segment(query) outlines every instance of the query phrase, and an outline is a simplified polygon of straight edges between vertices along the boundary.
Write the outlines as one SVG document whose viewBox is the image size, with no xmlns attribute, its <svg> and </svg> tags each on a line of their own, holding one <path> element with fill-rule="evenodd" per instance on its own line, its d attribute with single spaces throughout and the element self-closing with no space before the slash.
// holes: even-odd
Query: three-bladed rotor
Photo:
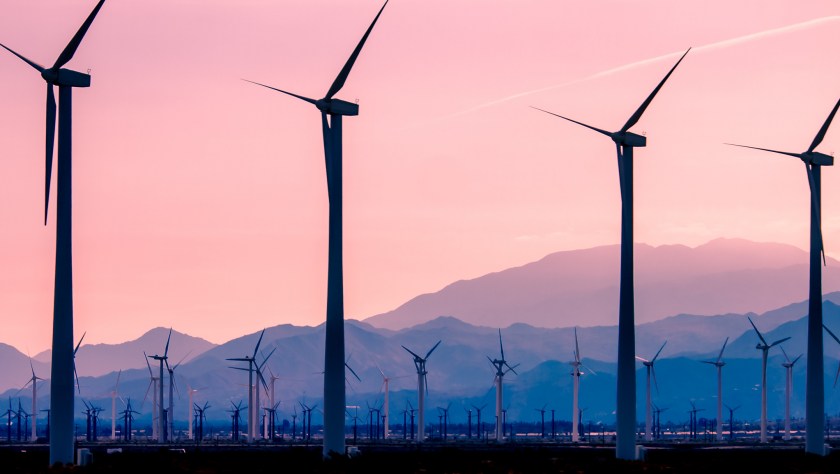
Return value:
<svg viewBox="0 0 840 474">
<path fill-rule="evenodd" d="M 105 0 L 100 0 L 79 29 L 56 60 L 52 67 L 46 68 L 18 53 L 5 45 L 0 45 L 38 71 L 47 84 L 46 117 L 46 144 L 45 177 L 45 204 L 44 221 L 46 225 L 47 218 L 56 125 L 56 104 L 54 86 L 75 87 L 90 87 L 90 75 L 63 68 L 73 57 L 80 44 Z"/>
<path fill-rule="evenodd" d="M 759 338 L 761 342 L 756 345 L 756 349 L 763 350 L 767 350 L 790 339 L 792 337 L 786 337 L 782 339 L 776 341 L 769 345 L 761 333 L 757 328 L 750 318 L 748 317 L 749 321 Z"/>
</svg>

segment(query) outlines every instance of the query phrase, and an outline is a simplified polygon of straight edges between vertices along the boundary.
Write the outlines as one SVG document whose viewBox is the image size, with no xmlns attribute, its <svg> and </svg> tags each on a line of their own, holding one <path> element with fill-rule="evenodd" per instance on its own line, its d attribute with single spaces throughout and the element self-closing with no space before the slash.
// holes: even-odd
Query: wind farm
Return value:
<svg viewBox="0 0 840 474">
<path fill-rule="evenodd" d="M 794 472 L 831 472 L 839 466 L 840 416 L 833 328 L 840 317 L 840 262 L 831 243 L 840 231 L 832 166 L 839 66 L 816 58 L 833 57 L 840 21 L 830 4 L 821 1 L 795 8 L 774 0 L 759 14 L 714 0 L 702 9 L 656 1 L 632 11 L 616 0 L 605 5 L 508 4 L 387 2 L 281 4 L 213 2 L 200 11 L 155 0 L 137 6 L 100 0 L 45 6 L 36 0 L 0 15 L 0 72 L 8 81 L 0 92 L 0 203 L 0 314 L 6 316 L 0 347 L 0 462 L 25 471 L 93 464 L 107 470 L 143 469 L 162 460 L 186 472 L 259 470 L 277 462 L 297 472 L 370 470 L 383 462 L 400 472 L 591 470 L 707 471 L 735 463 Z M 42 204 L 33 194 L 32 155 L 45 153 L 44 223 L 30 218 Z M 39 96 L 17 71 L 26 63 L 47 81 L 46 117 L 30 105 Z M 789 162 L 764 158 L 756 150 L 793 157 L 805 163 L 809 196 L 790 183 Z M 609 136 L 617 153 L 619 187 L 610 186 L 609 145 L 565 122 Z M 808 137 L 829 104 L 835 104 L 805 152 L 779 152 Z M 317 107 L 321 131 L 304 118 L 286 95 Z M 299 95 L 325 80 L 333 79 L 322 99 Z M 50 68 L 32 61 L 65 48 Z M 49 193 L 57 147 L 57 193 Z M 624 123 L 614 132 L 587 124 Z M 33 146 L 46 133 L 46 151 Z"/>
</svg>

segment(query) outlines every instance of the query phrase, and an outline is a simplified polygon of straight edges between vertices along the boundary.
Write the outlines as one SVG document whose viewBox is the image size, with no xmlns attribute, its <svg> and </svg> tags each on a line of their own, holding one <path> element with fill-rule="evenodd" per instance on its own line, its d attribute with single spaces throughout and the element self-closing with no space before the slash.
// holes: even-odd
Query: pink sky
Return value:
<svg viewBox="0 0 840 474">
<path fill-rule="evenodd" d="M 345 299 L 347 317 L 362 318 L 391 309 L 417 294 L 435 291 L 449 282 L 532 261 L 554 251 L 618 243 L 620 209 L 614 145 L 604 137 L 528 108 L 536 105 L 609 130 L 618 129 L 687 47 L 694 47 L 633 130 L 647 133 L 649 146 L 636 151 L 636 242 L 697 244 L 722 236 L 808 246 L 808 187 L 801 161 L 721 145 L 730 141 L 797 152 L 805 150 L 839 96 L 840 5 L 835 1 L 711 1 L 395 0 L 387 7 L 338 98 L 360 101 L 360 116 L 345 119 Z M 327 201 L 319 116 L 312 106 L 240 81 L 243 77 L 321 98 L 381 4 L 374 1 L 165 0 L 123 1 L 108 0 L 68 68 L 92 72 L 92 87 L 74 93 L 74 254 L 76 331 L 92 343 L 126 341 L 155 326 L 167 326 L 218 342 L 279 323 L 321 324 L 325 314 Z M 0 56 L 0 294 L 1 341 L 34 353 L 48 347 L 51 329 L 55 216 L 43 227 L 44 82 L 28 66 L 4 51 Z M 51 64 L 96 2 L 92 1 L 3 0 L 0 41 L 34 60 Z M 827 168 L 823 174 L 823 224 L 827 254 L 840 259 L 840 172 Z M 819 150 L 840 151 L 840 124 L 834 124 Z"/>
</svg>

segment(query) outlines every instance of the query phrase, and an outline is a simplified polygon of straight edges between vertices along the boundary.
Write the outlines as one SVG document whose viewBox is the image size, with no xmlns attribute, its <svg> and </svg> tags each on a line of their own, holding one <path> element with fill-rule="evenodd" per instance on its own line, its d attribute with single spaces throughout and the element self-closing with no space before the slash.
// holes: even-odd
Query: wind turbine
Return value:
<svg viewBox="0 0 840 474">
<path fill-rule="evenodd" d="M 691 48 L 688 49 L 619 131 L 610 132 L 541 109 L 537 109 L 585 127 L 609 137 L 615 143 L 618 159 L 619 177 L 622 205 L 620 288 L 617 387 L 616 428 L 616 454 L 619 459 L 636 459 L 635 436 L 636 419 L 635 366 L 634 360 L 635 350 L 633 263 L 633 148 L 646 146 L 646 137 L 628 131 L 636 124 L 661 88 Z"/>
<path fill-rule="evenodd" d="M 325 152 L 329 205 L 329 244 L 324 387 L 324 434 L 323 455 L 328 458 L 333 452 L 344 456 L 345 450 L 344 430 L 346 397 L 344 381 L 344 329 L 342 227 L 342 116 L 354 116 L 359 114 L 358 104 L 333 98 L 343 87 L 356 60 L 373 28 L 386 5 L 387 0 L 380 10 L 323 98 L 316 100 L 262 84 L 257 84 L 302 100 L 316 106 L 321 113 L 323 139 Z"/>
<path fill-rule="evenodd" d="M 824 247 L 821 229 L 821 166 L 833 166 L 834 160 L 832 156 L 814 151 L 822 141 L 840 105 L 839 99 L 806 151 L 799 153 L 786 152 L 749 146 L 730 144 L 736 146 L 781 154 L 801 159 L 804 163 L 809 184 L 811 198 L 810 249 L 810 272 L 806 375 L 806 452 L 821 455 L 825 454 L 824 434 L 825 428 L 824 419 L 823 340 L 821 328 L 823 324 L 822 303 L 822 271 L 820 263 L 821 253 L 823 266 L 825 264 Z"/>
<path fill-rule="evenodd" d="M 31 371 L 31 377 L 23 387 L 25 389 L 27 384 L 32 384 L 32 416 L 31 437 L 34 443 L 37 439 L 37 391 L 37 381 L 45 379 L 38 377 L 35 373 L 31 357 L 29 359 Z"/>
<path fill-rule="evenodd" d="M 839 344 L 840 344 L 840 338 L 833 333 L 827 326 L 823 325 L 823 327 L 828 334 Z M 838 364 L 838 369 L 837 373 L 835 377 L 834 386 L 836 386 L 837 385 L 838 377 L 840 377 L 840 364 Z"/>
<path fill-rule="evenodd" d="M 780 346 L 786 360 L 782 365 L 786 370 L 785 404 L 785 433 L 784 438 L 787 442 L 791 439 L 790 430 L 790 403 L 793 385 L 793 368 L 795 364 L 802 356 L 802 354 L 791 360 L 782 346 Z"/>
<path fill-rule="evenodd" d="M 167 412 L 166 426 L 168 439 L 172 439 L 174 434 L 174 394 L 173 392 L 177 387 L 175 380 L 174 373 L 175 369 L 188 357 L 191 352 L 190 350 L 178 363 L 173 366 L 168 365 L 168 359 L 164 360 L 169 376 L 169 404 Z M 179 397 L 180 399 L 180 392 Z"/>
<path fill-rule="evenodd" d="M 645 432 L 644 441 L 651 441 L 652 437 L 652 412 L 651 389 L 651 375 L 652 377 L 658 393 L 658 384 L 656 378 L 654 365 L 656 360 L 667 343 L 667 339 L 651 360 L 648 360 L 638 356 L 635 357 L 644 364 L 647 373 L 646 384 L 646 401 Z"/>
<path fill-rule="evenodd" d="M 56 126 L 56 105 L 54 87 L 59 86 L 60 109 L 58 115 L 59 122 L 57 223 L 56 230 L 56 257 L 53 332 L 50 399 L 52 409 L 50 447 L 50 463 L 73 463 L 74 427 L 73 361 L 72 357 L 73 325 L 72 254 L 71 236 L 72 214 L 71 178 L 72 168 L 72 88 L 77 87 L 90 87 L 90 75 L 63 68 L 72 58 L 104 2 L 100 0 L 51 67 L 46 68 L 1 44 L 0 45 L 38 71 L 47 84 L 46 122 L 45 209 L 44 221 L 46 225 Z"/>
<path fill-rule="evenodd" d="M 512 366 L 505 360 L 500 329 L 499 328 L 500 359 L 492 359 L 488 356 L 487 358 L 496 370 L 495 378 L 496 390 L 496 441 L 502 441 L 504 436 L 503 429 L 503 419 L 502 415 L 503 407 L 503 378 L 506 373 L 512 372 L 516 375 L 515 369 L 519 364 Z"/>
<path fill-rule="evenodd" d="M 163 356 L 158 355 L 146 356 L 159 362 L 159 411 L 159 428 L 158 432 L 159 438 L 163 443 L 168 441 L 167 417 L 166 410 L 164 407 L 164 362 L 168 362 L 168 350 L 171 338 L 172 329 L 170 328 Z"/>
<path fill-rule="evenodd" d="M 111 440 L 116 440 L 116 417 L 117 413 L 116 408 L 116 399 L 118 396 L 118 392 L 119 382 L 121 374 L 121 370 L 119 370 L 114 389 L 111 393 L 112 403 L 112 407 L 111 414 L 112 412 L 111 429 Z"/>
<path fill-rule="evenodd" d="M 771 348 L 791 338 L 787 337 L 776 341 L 771 344 L 768 344 L 751 319 L 747 318 L 761 341 L 755 348 L 762 351 L 762 371 L 761 394 L 761 416 L 760 443 L 767 443 L 767 397 L 766 374 L 768 351 Z"/>
<path fill-rule="evenodd" d="M 383 439 L 387 439 L 389 432 L 389 386 L 390 378 L 385 375 L 381 368 L 377 366 L 377 368 L 382 376 L 383 380 L 382 388 L 384 388 L 384 402 L 383 409 L 384 413 L 383 434 Z"/>
<path fill-rule="evenodd" d="M 254 427 L 259 409 L 258 408 L 254 409 L 254 379 L 253 381 L 254 370 L 256 363 L 256 357 L 262 340 L 264 335 L 265 329 L 263 329 L 261 333 L 252 355 L 241 358 L 228 358 L 227 361 L 235 361 L 248 362 L 248 368 L 244 369 L 236 367 L 231 367 L 240 370 L 247 370 L 249 374 L 248 392 L 248 441 L 249 443 L 253 442 L 255 435 Z"/>
<path fill-rule="evenodd" d="M 730 435 L 729 437 L 730 441 L 733 439 L 734 435 L 734 412 L 741 407 L 739 405 L 733 408 L 727 405 L 726 406 L 727 410 L 728 408 L 729 414 Z"/>
<path fill-rule="evenodd" d="M 153 397 L 152 426 L 152 437 L 157 440 L 159 439 L 159 423 L 158 403 L 157 394 L 158 396 L 158 389 L 157 384 L 160 378 L 154 376 L 154 374 L 148 361 L 149 357 L 144 350 L 144 356 L 150 375 L 150 383 L 147 389 L 147 391 L 144 397 L 143 403 L 141 403 L 141 410 L 151 388 Z"/>
<path fill-rule="evenodd" d="M 722 415 L 722 369 L 726 363 L 722 361 L 722 356 L 728 342 L 728 338 L 727 336 L 716 360 L 714 361 L 701 361 L 701 362 L 715 366 L 717 370 L 718 387 L 717 390 L 717 409 L 716 432 L 716 440 L 719 442 L 723 440 L 723 434 L 722 430 L 723 426 Z"/>
<path fill-rule="evenodd" d="M 417 442 L 422 443 L 424 440 L 425 434 L 424 411 L 425 394 L 428 392 L 427 381 L 426 361 L 441 342 L 440 340 L 426 353 L 425 357 L 421 357 L 413 352 L 403 345 L 402 347 L 414 357 L 414 362 L 418 377 L 418 419 Z"/>
<path fill-rule="evenodd" d="M 573 398 L 572 431 L 572 442 L 578 442 L 579 440 L 578 420 L 579 398 L 580 378 L 583 373 L 581 367 L 586 368 L 589 372 L 594 374 L 595 372 L 582 364 L 580 354 L 576 328 L 575 326 L 574 330 L 575 342 L 574 361 L 568 363 L 574 368 L 571 374 L 573 377 Z"/>
<path fill-rule="evenodd" d="M 480 407 L 478 407 L 475 405 L 470 405 L 477 411 L 476 430 L 477 437 L 480 441 L 481 437 L 482 429 L 481 414 L 482 410 L 486 407 L 486 403 Z"/>
<path fill-rule="evenodd" d="M 198 392 L 198 389 L 193 389 L 188 383 L 187 385 L 188 401 L 190 409 L 198 406 L 193 402 L 193 398 L 194 394 Z M 194 422 L 191 418 L 188 422 L 188 439 L 193 439 L 193 430 Z"/>
</svg>

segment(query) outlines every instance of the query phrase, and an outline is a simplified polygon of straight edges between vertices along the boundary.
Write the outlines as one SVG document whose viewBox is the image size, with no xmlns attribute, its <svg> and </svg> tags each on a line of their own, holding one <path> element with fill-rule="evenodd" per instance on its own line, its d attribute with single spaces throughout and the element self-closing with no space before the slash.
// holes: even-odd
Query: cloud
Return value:
<svg viewBox="0 0 840 474">
<path fill-rule="evenodd" d="M 672 60 L 682 55 L 685 51 L 677 51 L 604 70 L 578 79 L 518 93 L 478 105 L 456 113 L 443 118 L 454 118 L 497 105 L 524 97 L 612 75 L 668 59 Z M 741 36 L 692 48 L 693 54 L 725 48 L 782 34 L 803 30 L 833 22 L 840 21 L 840 16 L 828 16 L 790 25 Z"/>
</svg>

